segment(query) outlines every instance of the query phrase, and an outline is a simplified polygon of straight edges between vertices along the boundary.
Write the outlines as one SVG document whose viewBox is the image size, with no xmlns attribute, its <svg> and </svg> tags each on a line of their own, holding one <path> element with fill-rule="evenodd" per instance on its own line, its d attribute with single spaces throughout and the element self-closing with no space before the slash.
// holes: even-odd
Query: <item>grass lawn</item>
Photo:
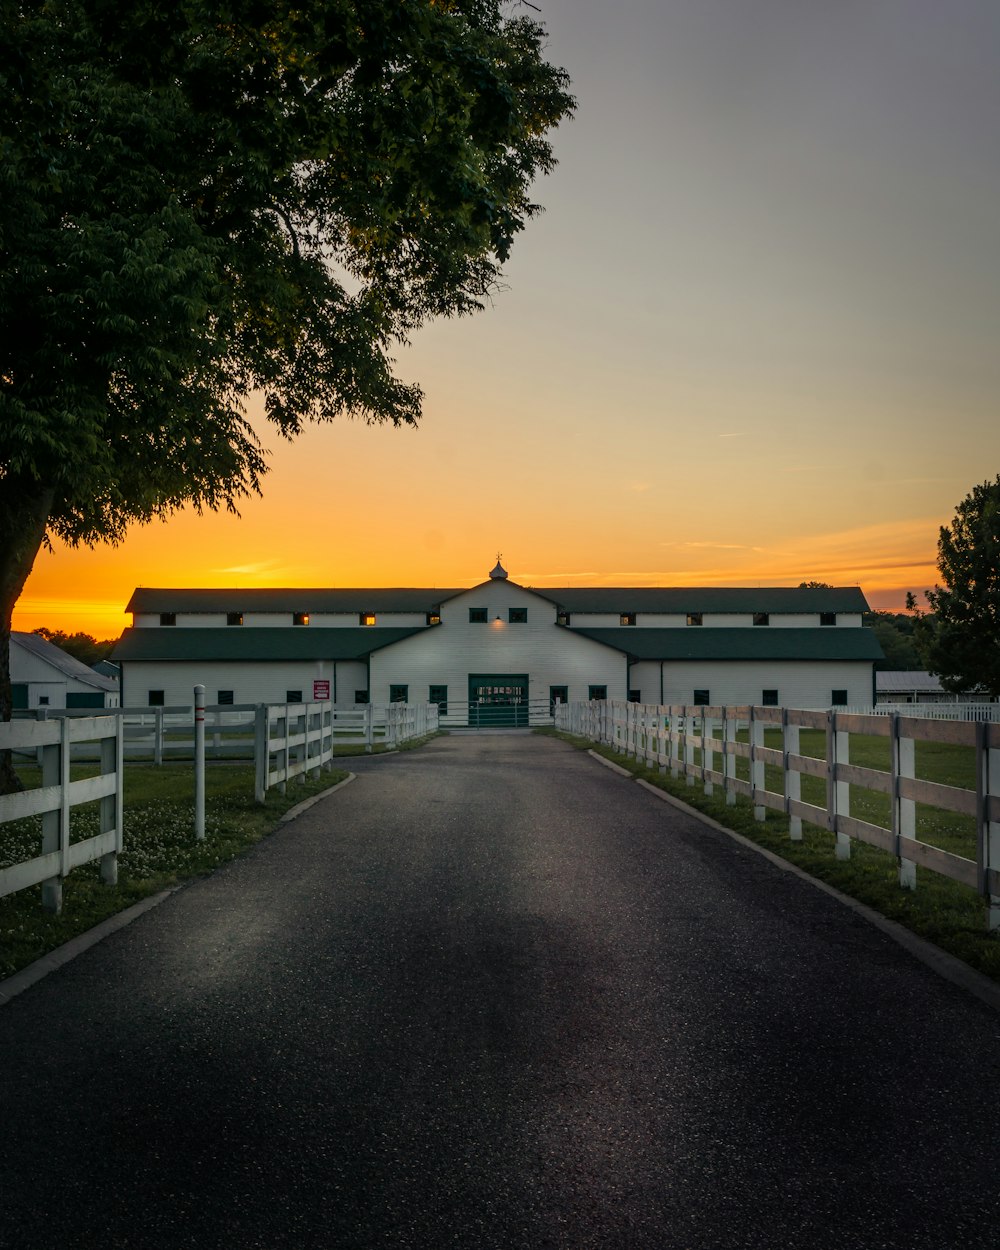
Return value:
<svg viewBox="0 0 1000 1250">
<path fill-rule="evenodd" d="M 581 749 L 591 749 L 744 836 L 893 919 L 1000 983 L 1000 935 L 985 932 L 984 901 L 973 889 L 918 866 L 916 891 L 899 888 L 897 857 L 866 844 L 852 840 L 850 860 L 834 858 L 835 835 L 804 821 L 802 842 L 790 841 L 788 817 L 768 808 L 764 822 L 755 820 L 751 800 L 738 795 L 736 805 L 728 807 L 718 785 L 713 796 L 704 795 L 701 782 L 688 786 L 686 779 L 660 775 L 657 769 L 581 737 L 543 728 L 535 732 L 557 737 Z M 933 743 L 916 743 L 916 774 L 922 778 L 964 788 L 975 788 L 974 760 L 971 748 Z M 975 859 L 975 831 L 973 819 L 917 804 L 917 837 L 959 855 Z M 888 828 L 890 824 L 889 796 L 851 785 L 851 815 Z M 889 739 L 851 735 L 850 757 L 853 764 L 889 770 Z M 801 730 L 801 753 L 825 759 L 824 733 Z M 825 780 L 802 777 L 802 801 L 825 805 Z M 780 769 L 767 767 L 766 788 L 781 793 Z M 749 779 L 749 760 L 737 759 L 737 776 Z M 780 732 L 768 733 L 765 745 L 780 748 Z"/>
<path fill-rule="evenodd" d="M 289 782 L 286 795 L 270 790 L 265 805 L 255 803 L 253 765 L 209 766 L 206 777 L 206 838 L 201 843 L 194 839 L 193 768 L 189 765 L 154 766 L 129 762 L 125 768 L 124 848 L 119 857 L 119 883 L 112 887 L 100 883 L 97 863 L 77 867 L 64 882 L 62 915 L 54 916 L 42 912 L 40 885 L 0 899 L 0 980 L 100 922 L 144 898 L 193 877 L 209 873 L 274 831 L 280 816 L 305 798 L 331 787 L 349 774 L 341 769 L 320 774 L 320 778 Z M 33 856 L 40 851 L 41 822 L 37 817 L 0 826 L 0 868 Z M 96 803 L 72 809 L 71 841 L 79 840 L 98 832 Z M 27 787 L 39 785 L 38 769 L 19 770 Z M 74 765 L 73 779 L 94 774 L 97 765 Z"/>
</svg>

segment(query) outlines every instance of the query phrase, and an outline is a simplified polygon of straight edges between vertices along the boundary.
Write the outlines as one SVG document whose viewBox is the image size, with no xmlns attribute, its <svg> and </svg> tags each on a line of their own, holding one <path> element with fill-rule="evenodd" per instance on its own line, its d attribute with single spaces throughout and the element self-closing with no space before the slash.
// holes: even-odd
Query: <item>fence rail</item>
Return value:
<svg viewBox="0 0 1000 1250">
<path fill-rule="evenodd" d="M 756 818 L 763 821 L 769 808 L 788 815 L 790 839 L 801 840 L 804 819 L 835 834 L 837 858 L 849 858 L 852 838 L 881 848 L 898 858 L 900 886 L 915 889 L 917 864 L 977 890 L 985 898 L 987 928 L 1000 929 L 1000 724 L 916 718 L 911 716 L 746 706 L 730 707 L 659 706 L 605 701 L 569 704 L 556 708 L 555 727 L 602 743 L 695 785 L 700 779 L 707 795 L 720 785 L 729 805 L 741 795 L 752 801 Z M 976 785 L 974 791 L 916 777 L 917 742 L 967 746 L 974 754 Z M 917 838 L 917 803 L 975 820 L 975 859 L 962 856 Z M 890 822 L 885 826 L 851 815 L 851 785 L 889 796 Z M 850 762 L 851 734 L 888 739 L 890 767 L 887 771 Z M 824 748 L 821 758 L 801 752 L 801 731 L 822 731 Z M 825 782 L 823 802 L 802 800 L 803 777 Z M 767 767 L 779 780 L 777 789 L 767 787 Z M 779 747 L 765 745 L 766 730 L 779 738 Z"/>
<path fill-rule="evenodd" d="M 0 724 L 0 750 L 27 751 L 37 755 L 42 774 L 40 788 L 0 796 L 0 824 L 33 816 L 41 816 L 41 854 L 0 868 L 0 897 L 41 883 L 43 908 L 58 913 L 62 905 L 62 881 L 74 867 L 99 859 L 101 879 L 111 885 L 117 881 L 117 857 L 122 848 L 122 720 L 116 716 L 90 716 L 38 722 L 22 721 Z M 73 745 L 83 742 L 98 744 L 99 773 L 91 778 L 70 781 L 70 761 Z M 99 801 L 98 832 L 93 836 L 71 841 L 72 809 L 93 801 Z"/>
</svg>

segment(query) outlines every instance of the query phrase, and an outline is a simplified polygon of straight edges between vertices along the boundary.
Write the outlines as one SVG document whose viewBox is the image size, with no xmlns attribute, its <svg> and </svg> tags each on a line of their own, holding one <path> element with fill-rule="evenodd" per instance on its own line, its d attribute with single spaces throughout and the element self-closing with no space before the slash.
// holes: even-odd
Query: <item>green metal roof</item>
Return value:
<svg viewBox="0 0 1000 1250">
<path fill-rule="evenodd" d="M 397 628 L 362 627 L 321 628 L 305 627 L 158 628 L 130 628 L 125 630 L 113 653 L 116 662 L 143 661 L 266 661 L 358 660 L 366 658 L 372 651 L 423 631 L 425 627 Z"/>
<path fill-rule="evenodd" d="M 859 627 L 843 628 L 744 627 L 740 628 L 688 627 L 666 628 L 619 628 L 572 628 L 568 631 L 626 651 L 632 660 L 674 661 L 697 660 L 747 661 L 752 660 L 785 661 L 872 661 L 882 658 L 882 651 L 874 632 Z"/>
<path fill-rule="evenodd" d="M 135 589 L 125 610 L 132 613 L 178 612 L 183 613 L 272 612 L 347 613 L 374 612 L 431 612 L 444 600 L 463 592 L 450 588 L 279 588 L 223 589 L 159 588 L 140 587 Z"/>
<path fill-rule="evenodd" d="M 549 588 L 539 591 L 568 612 L 623 612 L 685 614 L 692 612 L 717 613 L 816 613 L 825 612 L 860 613 L 868 610 L 868 605 L 860 588 L 856 586 L 825 588 L 771 587 L 756 588 L 738 587 L 629 587 L 609 588 L 603 587 Z"/>
</svg>

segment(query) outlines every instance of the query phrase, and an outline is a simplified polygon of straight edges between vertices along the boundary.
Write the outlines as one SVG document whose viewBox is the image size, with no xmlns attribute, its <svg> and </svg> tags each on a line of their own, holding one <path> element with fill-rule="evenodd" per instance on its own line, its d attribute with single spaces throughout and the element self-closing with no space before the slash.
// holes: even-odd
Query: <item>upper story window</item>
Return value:
<svg viewBox="0 0 1000 1250">
<path fill-rule="evenodd" d="M 361 612 L 359 616 L 360 625 L 365 627 L 376 626 L 376 614 L 372 612 Z"/>
<path fill-rule="evenodd" d="M 834 612 L 820 612 L 820 626 L 836 626 L 837 620 L 837 614 Z"/>
<path fill-rule="evenodd" d="M 569 612 L 559 611 L 557 614 L 557 624 L 569 627 L 571 619 Z"/>
<path fill-rule="evenodd" d="M 243 613 L 241 612 L 228 612 L 226 622 L 227 626 L 242 626 L 244 622 Z"/>
<path fill-rule="evenodd" d="M 770 622 L 769 612 L 757 612 L 753 614 L 753 626 L 769 626 Z"/>
<path fill-rule="evenodd" d="M 686 626 L 703 626 L 703 614 L 700 612 L 695 612 L 686 614 Z"/>
<path fill-rule="evenodd" d="M 528 617 L 527 608 L 510 608 L 508 614 L 508 619 L 509 623 L 527 623 Z"/>
<path fill-rule="evenodd" d="M 310 615 L 306 612 L 297 612 L 292 614 L 292 624 L 295 626 L 308 626 L 310 622 Z"/>
<path fill-rule="evenodd" d="M 437 625 L 441 623 L 440 612 L 435 611 L 427 613 L 426 622 L 428 626 Z"/>
<path fill-rule="evenodd" d="M 487 619 L 487 609 L 484 607 L 469 607 L 469 623 L 486 623 Z"/>
<path fill-rule="evenodd" d="M 620 626 L 636 626 L 636 612 L 622 612 L 620 615 Z"/>
<path fill-rule="evenodd" d="M 176 613 L 172 612 L 160 612 L 160 626 L 176 626 Z"/>
</svg>

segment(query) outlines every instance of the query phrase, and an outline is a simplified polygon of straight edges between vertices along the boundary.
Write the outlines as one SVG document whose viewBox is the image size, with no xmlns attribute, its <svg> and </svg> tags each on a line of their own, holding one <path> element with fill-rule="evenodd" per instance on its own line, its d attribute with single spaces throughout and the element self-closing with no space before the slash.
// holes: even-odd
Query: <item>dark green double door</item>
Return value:
<svg viewBox="0 0 1000 1250">
<path fill-rule="evenodd" d="M 529 720 L 528 674 L 470 674 L 468 679 L 469 691 L 469 725 L 483 728 L 506 727 L 526 727 Z"/>
</svg>

